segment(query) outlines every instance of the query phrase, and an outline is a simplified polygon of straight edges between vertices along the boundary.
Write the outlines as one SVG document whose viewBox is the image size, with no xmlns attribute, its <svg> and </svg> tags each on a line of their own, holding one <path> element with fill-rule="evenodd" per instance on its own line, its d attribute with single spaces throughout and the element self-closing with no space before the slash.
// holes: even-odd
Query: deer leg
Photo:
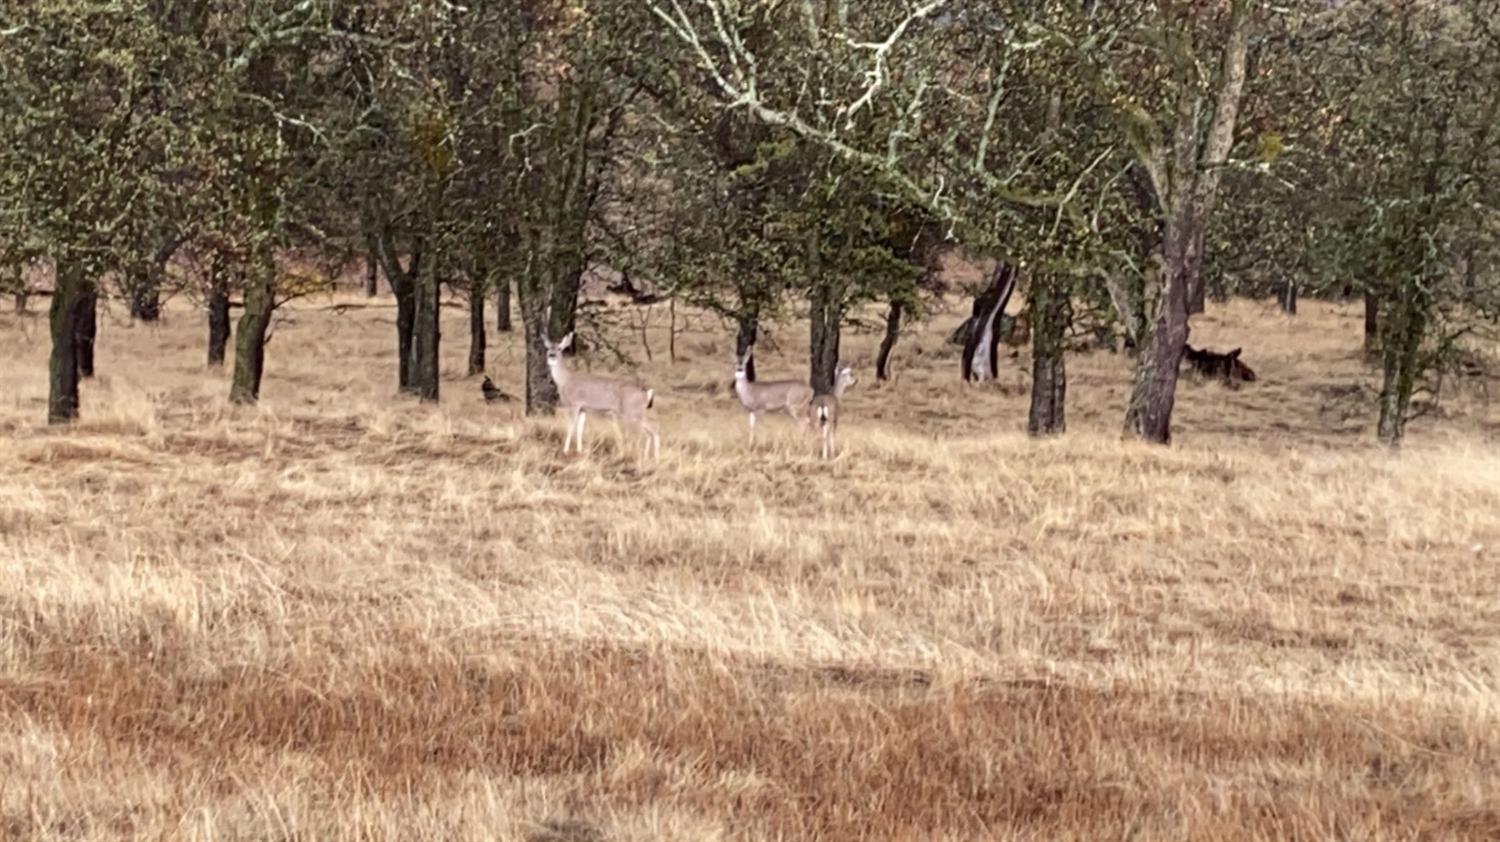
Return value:
<svg viewBox="0 0 1500 842">
<path fill-rule="evenodd" d="M 567 433 L 566 432 L 563 454 L 568 454 L 577 425 L 579 414 L 579 410 L 571 409 L 570 414 Z"/>
<path fill-rule="evenodd" d="M 640 426 L 643 442 L 643 452 L 647 455 L 659 458 L 659 431 L 654 423 L 645 419 L 641 419 Z"/>
<path fill-rule="evenodd" d="M 752 448 L 754 446 L 757 417 L 756 412 L 752 411 L 748 414 L 749 422 L 749 444 Z"/>
<path fill-rule="evenodd" d="M 584 431 L 586 423 L 586 412 L 580 411 L 577 417 L 577 447 L 580 454 L 584 452 Z"/>
</svg>

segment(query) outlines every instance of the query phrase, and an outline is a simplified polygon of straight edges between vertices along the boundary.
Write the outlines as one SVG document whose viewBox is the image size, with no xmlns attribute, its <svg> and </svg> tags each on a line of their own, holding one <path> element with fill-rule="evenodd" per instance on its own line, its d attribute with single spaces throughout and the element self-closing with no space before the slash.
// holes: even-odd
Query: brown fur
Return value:
<svg viewBox="0 0 1500 842">
<path fill-rule="evenodd" d="M 1216 378 L 1231 386 L 1237 386 L 1239 382 L 1253 382 L 1257 379 L 1253 370 L 1239 359 L 1242 349 L 1236 348 L 1227 353 L 1219 353 L 1205 349 L 1199 350 L 1187 344 L 1184 356 L 1194 372 L 1200 376 Z"/>
</svg>

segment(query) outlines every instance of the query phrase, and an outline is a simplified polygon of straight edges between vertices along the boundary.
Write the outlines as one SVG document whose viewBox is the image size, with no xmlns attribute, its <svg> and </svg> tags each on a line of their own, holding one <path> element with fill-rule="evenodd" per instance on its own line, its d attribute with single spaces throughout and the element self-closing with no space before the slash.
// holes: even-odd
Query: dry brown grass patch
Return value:
<svg viewBox="0 0 1500 842">
<path fill-rule="evenodd" d="M 1168 450 L 1119 440 L 1129 363 L 1102 352 L 1070 358 L 1070 434 L 1041 443 L 1024 438 L 1024 357 L 1006 363 L 1006 388 L 962 388 L 945 316 L 903 338 L 900 381 L 850 392 L 840 458 L 825 464 L 789 422 L 773 423 L 753 453 L 727 383 L 726 340 L 706 318 L 678 341 L 685 358 L 666 362 L 660 323 L 645 378 L 657 389 L 664 458 L 644 464 L 607 423 L 591 425 L 588 457 L 561 456 L 562 424 L 482 403 L 476 381 L 447 378 L 440 407 L 395 397 L 392 328 L 380 310 L 297 310 L 271 347 L 263 406 L 228 408 L 222 375 L 200 367 L 198 316 L 181 310 L 150 331 L 105 321 L 99 352 L 101 382 L 86 384 L 83 422 L 65 431 L 43 426 L 46 337 L 0 313 L 0 341 L 19 350 L 0 377 L 0 831 L 20 840 L 541 839 L 1489 839 L 1500 835 L 1500 629 L 1499 415 L 1481 388 L 1462 390 L 1394 456 L 1369 445 L 1369 389 L 1353 309 L 1310 302 L 1296 321 L 1235 301 L 1194 326 L 1207 347 L 1242 346 L 1260 381 L 1237 391 L 1191 382 L 1180 396 L 1178 442 Z M 520 343 L 501 337 L 490 374 L 517 392 Z M 795 330 L 788 328 L 766 374 L 797 369 Z M 846 341 L 854 360 L 869 362 L 877 337 L 854 333 Z M 445 370 L 461 371 L 463 348 L 447 343 Z M 463 336 L 462 312 L 445 313 L 447 337 Z"/>
</svg>

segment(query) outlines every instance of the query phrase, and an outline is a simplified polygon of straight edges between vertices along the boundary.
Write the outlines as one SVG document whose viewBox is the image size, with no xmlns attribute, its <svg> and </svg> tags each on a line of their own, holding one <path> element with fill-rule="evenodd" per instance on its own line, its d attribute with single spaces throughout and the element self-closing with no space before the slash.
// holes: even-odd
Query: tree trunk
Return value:
<svg viewBox="0 0 1500 842">
<path fill-rule="evenodd" d="M 1188 272 L 1187 285 L 1188 292 L 1187 309 L 1188 316 L 1202 314 L 1206 311 L 1206 285 L 1203 279 L 1201 257 L 1203 250 L 1204 232 L 1200 230 L 1196 237 L 1195 251 L 1201 258 L 1192 262 L 1184 269 Z"/>
<path fill-rule="evenodd" d="M 1138 356 L 1135 383 L 1126 417 L 1126 430 L 1150 442 L 1169 443 L 1179 368 L 1189 334 L 1188 319 L 1192 297 L 1201 293 L 1204 238 L 1217 196 L 1224 166 L 1232 145 L 1245 82 L 1251 13 L 1248 0 L 1234 0 L 1231 7 L 1229 31 L 1223 48 L 1214 106 L 1206 137 L 1200 137 L 1202 94 L 1192 74 L 1178 80 L 1177 118 L 1170 149 L 1149 148 L 1140 156 L 1166 220 L 1162 242 L 1163 278 L 1148 346 Z"/>
<path fill-rule="evenodd" d="M 424 402 L 436 402 L 439 398 L 440 289 L 437 273 L 437 255 L 429 255 L 423 262 L 416 280 L 414 292 L 414 329 L 410 375 L 410 389 Z"/>
<path fill-rule="evenodd" d="M 79 369 L 77 355 L 79 325 L 83 318 L 87 282 L 82 278 L 82 266 L 66 258 L 58 258 L 56 262 L 55 280 L 49 315 L 52 346 L 49 364 L 48 424 L 68 423 L 77 418 L 79 413 Z"/>
<path fill-rule="evenodd" d="M 526 415 L 543 416 L 551 414 L 557 405 L 559 396 L 546 361 L 546 349 L 544 340 L 553 338 L 547 312 L 547 300 L 542 289 L 533 287 L 532 282 L 524 281 L 518 287 L 526 351 Z"/>
<path fill-rule="evenodd" d="M 365 295 L 371 298 L 376 297 L 378 293 L 379 263 L 377 237 L 372 233 L 366 235 L 366 266 L 364 288 Z"/>
<path fill-rule="evenodd" d="M 881 381 L 888 381 L 890 377 L 890 361 L 891 355 L 900 335 L 903 312 L 903 304 L 899 301 L 891 301 L 886 316 L 886 331 L 879 348 L 876 363 L 876 380 Z"/>
<path fill-rule="evenodd" d="M 1298 291 L 1295 279 L 1289 278 L 1278 292 L 1278 304 L 1282 312 L 1293 316 L 1297 315 L 1297 299 Z"/>
<path fill-rule="evenodd" d="M 161 311 L 160 296 L 160 273 L 164 270 L 154 264 L 131 270 L 127 296 L 129 312 L 132 319 L 145 322 L 154 322 L 159 320 Z"/>
<path fill-rule="evenodd" d="M 1049 274 L 1035 279 L 1031 304 L 1032 320 L 1033 373 L 1031 399 L 1028 420 L 1028 433 L 1033 436 L 1059 435 L 1066 430 L 1065 408 L 1066 381 L 1064 341 L 1071 318 L 1071 304 L 1067 287 L 1061 278 Z"/>
<path fill-rule="evenodd" d="M 496 328 L 498 332 L 509 332 L 513 331 L 511 307 L 511 285 L 508 279 L 502 279 L 498 275 L 493 278 L 496 291 Z"/>
<path fill-rule="evenodd" d="M 1364 324 L 1363 346 L 1366 354 L 1374 354 L 1379 348 L 1380 344 L 1378 306 L 1378 301 L 1374 293 L 1367 290 L 1363 293 L 1364 313 L 1363 326 Z"/>
<path fill-rule="evenodd" d="M 95 341 L 97 333 L 97 287 L 92 284 L 86 284 L 79 297 L 79 316 L 77 324 L 77 357 L 78 373 L 81 378 L 92 378 L 95 374 Z"/>
<path fill-rule="evenodd" d="M 829 281 L 821 279 L 814 283 L 810 305 L 810 383 L 816 394 L 828 394 L 832 390 L 839 362 L 842 307 L 835 290 Z"/>
<path fill-rule="evenodd" d="M 1385 318 L 1385 335 L 1381 337 L 1383 378 L 1377 434 L 1380 441 L 1392 448 L 1399 447 L 1403 441 L 1412 396 L 1421 373 L 1420 350 L 1427 326 L 1429 298 L 1414 274 L 1411 280 L 1404 282 L 1396 300 L 1392 301 Z"/>
<path fill-rule="evenodd" d="M 227 344 L 231 336 L 231 326 L 229 300 L 227 290 L 221 280 L 215 280 L 209 288 L 207 299 L 208 333 L 207 365 L 211 367 L 222 367 L 225 360 Z"/>
<path fill-rule="evenodd" d="M 1180 236 L 1177 242 L 1168 242 L 1164 282 L 1156 320 L 1147 346 L 1138 357 L 1134 387 L 1126 419 L 1126 430 L 1148 441 L 1164 444 L 1171 442 L 1171 417 L 1175 403 L 1175 391 L 1179 377 L 1179 369 L 1189 334 L 1187 306 L 1187 287 L 1186 264 L 1190 258 L 1183 250 Z"/>
<path fill-rule="evenodd" d="M 24 313 L 27 309 L 28 289 L 23 264 L 19 261 L 11 267 L 10 275 L 11 275 L 9 286 L 14 296 L 15 312 Z"/>
<path fill-rule="evenodd" d="M 477 287 L 470 290 L 469 301 L 470 329 L 470 345 L 468 365 L 468 375 L 472 376 L 484 372 L 486 363 L 486 329 L 484 319 L 484 290 Z"/>
<path fill-rule="evenodd" d="M 259 246 L 255 265 L 251 267 L 244 294 L 244 306 L 236 331 L 236 354 L 229 401 L 236 404 L 251 405 L 258 401 L 264 366 L 264 354 L 267 334 L 274 308 L 275 261 L 267 245 Z"/>
<path fill-rule="evenodd" d="M 999 321 L 1014 290 L 1017 273 L 1014 266 L 1003 260 L 998 262 L 988 288 L 976 298 L 970 320 L 970 325 L 961 359 L 961 373 L 965 382 L 992 380 L 998 376 Z"/>
</svg>

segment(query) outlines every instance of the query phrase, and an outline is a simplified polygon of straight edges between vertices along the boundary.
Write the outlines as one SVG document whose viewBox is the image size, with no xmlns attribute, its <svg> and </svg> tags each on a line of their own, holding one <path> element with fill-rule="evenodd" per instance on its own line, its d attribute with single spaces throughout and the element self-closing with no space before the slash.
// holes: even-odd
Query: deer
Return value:
<svg viewBox="0 0 1500 842">
<path fill-rule="evenodd" d="M 561 402 L 570 414 L 569 430 L 564 443 L 564 454 L 568 453 L 576 434 L 578 452 L 583 453 L 583 438 L 587 414 L 594 413 L 613 416 L 630 424 L 641 432 L 643 453 L 660 456 L 660 438 L 657 426 L 645 416 L 654 403 L 654 390 L 629 382 L 571 371 L 564 361 L 562 353 L 571 347 L 574 334 L 571 332 L 555 343 L 543 336 L 549 371 L 558 389 Z"/>
<path fill-rule="evenodd" d="M 842 397 L 846 389 L 858 382 L 851 365 L 840 365 L 837 369 L 835 380 L 831 393 L 815 396 L 811 403 L 811 417 L 820 438 L 822 458 L 828 459 L 836 452 L 835 436 L 840 414 Z"/>
<path fill-rule="evenodd" d="M 806 412 L 814 397 L 814 391 L 808 384 L 794 380 L 762 381 L 750 381 L 747 370 L 753 353 L 752 347 L 742 356 L 736 357 L 735 380 L 735 393 L 748 413 L 749 421 L 749 445 L 754 445 L 757 420 L 760 413 L 785 411 L 796 421 L 807 424 Z"/>
</svg>

